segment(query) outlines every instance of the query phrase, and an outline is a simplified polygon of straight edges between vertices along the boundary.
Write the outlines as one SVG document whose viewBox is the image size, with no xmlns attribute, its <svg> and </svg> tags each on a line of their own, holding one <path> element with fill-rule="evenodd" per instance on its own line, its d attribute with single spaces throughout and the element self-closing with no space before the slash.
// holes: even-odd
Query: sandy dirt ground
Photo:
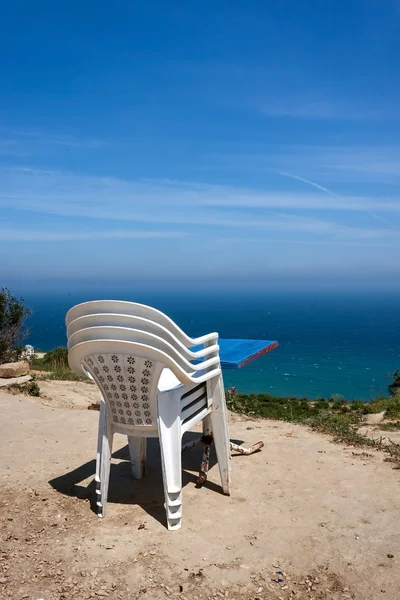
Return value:
<svg viewBox="0 0 400 600">
<path fill-rule="evenodd" d="M 183 454 L 183 530 L 169 533 L 166 528 L 158 442 L 150 440 L 147 475 L 141 482 L 132 480 L 126 438 L 116 435 L 107 516 L 101 521 L 93 512 L 93 483 L 98 413 L 86 408 L 99 397 L 95 386 L 77 382 L 40 382 L 45 399 L 0 393 L 0 598 L 43 600 L 77 600 L 95 598 L 157 600 L 161 598 L 256 600 L 347 600 L 400 599 L 400 472 L 384 461 L 386 454 L 335 445 L 328 438 L 298 426 L 277 422 L 251 420 L 230 416 L 230 439 L 249 445 L 263 439 L 266 448 L 253 456 L 232 456 L 233 493 L 231 497 L 222 496 L 215 462 L 203 489 L 196 489 L 195 482 L 202 455 L 199 447 Z"/>
</svg>

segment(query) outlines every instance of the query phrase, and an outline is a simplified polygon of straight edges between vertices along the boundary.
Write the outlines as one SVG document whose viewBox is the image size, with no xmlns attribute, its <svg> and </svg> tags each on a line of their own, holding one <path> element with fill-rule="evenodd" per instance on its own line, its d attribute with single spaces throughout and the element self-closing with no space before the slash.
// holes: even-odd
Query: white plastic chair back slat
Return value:
<svg viewBox="0 0 400 600">
<path fill-rule="evenodd" d="M 81 344 L 82 342 L 98 340 L 110 340 L 129 341 L 154 347 L 163 352 L 171 358 L 187 373 L 199 372 L 211 366 L 219 366 L 220 362 L 218 355 L 211 358 L 198 364 L 192 364 L 175 348 L 168 342 L 156 335 L 144 331 L 121 327 L 104 326 L 106 327 L 91 327 L 77 331 L 68 339 L 68 349 L 72 350 L 74 346 Z"/>
<path fill-rule="evenodd" d="M 151 320 L 136 316 L 111 313 L 103 313 L 99 314 L 96 313 L 80 317 L 70 322 L 67 328 L 68 347 L 74 343 L 74 335 L 81 330 L 91 327 L 107 326 L 122 327 L 145 331 L 158 336 L 164 339 L 168 342 L 189 361 L 201 358 L 219 350 L 218 346 L 214 345 L 195 352 L 190 351 L 171 331 L 158 323 Z"/>
<path fill-rule="evenodd" d="M 205 343 L 215 343 L 218 338 L 218 333 L 212 333 L 196 338 L 191 338 L 166 315 L 160 311 L 152 307 L 137 303 L 123 301 L 109 300 L 101 300 L 82 303 L 75 306 L 68 311 L 65 321 L 67 329 L 72 322 L 78 318 L 96 313 L 109 313 L 134 316 L 144 318 L 157 323 L 169 330 L 182 343 L 187 347 L 191 347 Z"/>
</svg>

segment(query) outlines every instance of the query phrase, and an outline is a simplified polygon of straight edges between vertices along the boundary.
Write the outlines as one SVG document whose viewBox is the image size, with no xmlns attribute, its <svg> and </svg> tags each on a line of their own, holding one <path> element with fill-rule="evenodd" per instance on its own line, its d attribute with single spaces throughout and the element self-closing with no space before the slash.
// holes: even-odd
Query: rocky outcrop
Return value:
<svg viewBox="0 0 400 600">
<path fill-rule="evenodd" d="M 0 365 L 0 378 L 14 378 L 26 375 L 29 373 L 29 363 L 23 361 L 19 361 L 21 362 L 7 363 Z"/>
</svg>

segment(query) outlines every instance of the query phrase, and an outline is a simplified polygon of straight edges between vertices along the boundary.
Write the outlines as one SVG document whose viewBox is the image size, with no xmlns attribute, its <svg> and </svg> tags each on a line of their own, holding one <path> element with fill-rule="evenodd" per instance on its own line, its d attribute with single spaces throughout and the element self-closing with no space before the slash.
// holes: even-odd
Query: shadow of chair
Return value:
<svg viewBox="0 0 400 600">
<path fill-rule="evenodd" d="M 112 464 L 110 474 L 110 482 L 108 503 L 138 505 L 149 515 L 165 526 L 166 522 L 166 517 L 164 505 L 165 500 L 162 479 L 160 450 L 158 438 L 149 438 L 147 442 L 147 460 L 145 477 L 139 480 L 133 480 L 128 444 L 113 453 L 112 458 L 121 462 Z M 97 513 L 94 478 L 96 467 L 96 461 L 94 459 L 70 471 L 49 481 L 50 485 L 57 491 L 62 494 L 84 500 L 89 500 L 92 512 Z M 203 445 L 200 444 L 182 453 L 182 488 L 190 484 L 196 485 L 199 470 L 202 458 Z M 200 434 L 188 431 L 183 438 L 183 444 L 200 439 Z M 208 480 L 202 486 L 223 495 L 221 486 Z M 209 469 L 216 467 L 216 460 L 214 448 L 212 448 Z M 93 476 L 93 478 L 88 485 L 81 483 Z M 242 444 L 242 440 L 233 440 L 238 444 Z"/>
</svg>

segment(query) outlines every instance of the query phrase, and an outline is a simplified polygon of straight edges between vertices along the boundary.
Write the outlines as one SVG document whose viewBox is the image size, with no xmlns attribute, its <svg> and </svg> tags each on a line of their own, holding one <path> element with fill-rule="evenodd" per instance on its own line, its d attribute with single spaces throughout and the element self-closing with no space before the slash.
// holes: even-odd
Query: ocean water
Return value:
<svg viewBox="0 0 400 600">
<path fill-rule="evenodd" d="M 31 333 L 27 342 L 46 351 L 58 345 L 66 345 L 64 320 L 66 311 L 76 303 L 93 299 L 110 298 L 144 302 L 165 311 L 192 337 L 217 330 L 223 338 L 250 338 L 276 340 L 280 343 L 277 349 L 237 371 L 224 371 L 225 386 L 235 386 L 244 393 L 270 393 L 276 395 L 315 398 L 343 394 L 346 398 L 367 400 L 387 394 L 390 373 L 400 367 L 400 297 L 387 295 L 311 294 L 302 293 L 268 294 L 229 294 L 212 297 L 199 295 L 137 294 L 130 292 L 109 293 L 33 294 L 25 294 L 25 303 L 34 310 L 29 322 Z"/>
</svg>

